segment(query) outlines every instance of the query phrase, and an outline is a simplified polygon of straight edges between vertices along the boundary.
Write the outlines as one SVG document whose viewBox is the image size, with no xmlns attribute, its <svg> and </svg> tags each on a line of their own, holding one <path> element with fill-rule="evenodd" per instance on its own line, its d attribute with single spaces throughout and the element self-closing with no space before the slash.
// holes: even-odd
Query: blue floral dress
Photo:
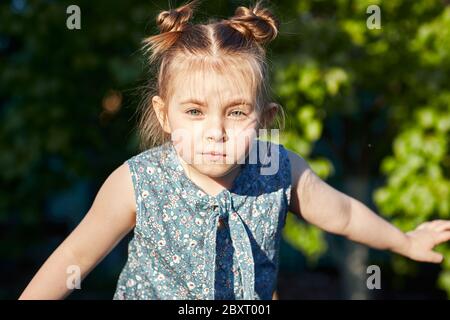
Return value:
<svg viewBox="0 0 450 320">
<path fill-rule="evenodd" d="M 277 283 L 279 251 L 279 243 L 290 201 L 291 183 L 291 170 L 286 148 L 281 144 L 254 139 L 255 143 L 233 184 L 231 189 L 225 189 L 215 196 L 209 195 L 188 178 L 171 141 L 137 154 L 126 161 L 131 173 L 136 199 L 136 223 L 133 236 L 128 245 L 128 259 L 119 277 L 113 299 L 227 299 L 270 300 Z M 219 218 L 223 223 L 223 228 L 218 228 Z"/>
</svg>

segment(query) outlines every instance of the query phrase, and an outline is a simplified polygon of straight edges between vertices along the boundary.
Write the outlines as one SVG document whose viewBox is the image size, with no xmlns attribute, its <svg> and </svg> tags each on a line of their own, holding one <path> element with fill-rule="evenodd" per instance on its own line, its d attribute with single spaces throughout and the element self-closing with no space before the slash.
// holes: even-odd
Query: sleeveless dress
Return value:
<svg viewBox="0 0 450 320">
<path fill-rule="evenodd" d="M 113 300 L 157 299 L 184 300 L 198 299 L 203 300 L 217 299 L 222 300 L 246 299 L 251 300 L 270 300 L 276 287 L 279 263 L 279 244 L 290 202 L 291 182 L 291 169 L 287 151 L 282 144 L 254 139 L 254 143 L 230 189 L 225 189 L 215 196 L 207 194 L 186 175 L 172 141 L 142 152 L 125 161 L 130 168 L 136 200 L 136 223 L 133 236 L 128 245 L 128 259 L 119 276 Z M 218 228 L 219 218 L 224 222 L 224 228 Z"/>
</svg>

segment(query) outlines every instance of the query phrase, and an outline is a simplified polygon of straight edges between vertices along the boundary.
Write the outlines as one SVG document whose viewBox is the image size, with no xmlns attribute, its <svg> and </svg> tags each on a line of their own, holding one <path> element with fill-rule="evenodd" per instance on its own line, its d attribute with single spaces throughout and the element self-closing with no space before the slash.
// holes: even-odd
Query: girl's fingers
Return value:
<svg viewBox="0 0 450 320">
<path fill-rule="evenodd" d="M 448 230 L 450 230 L 450 221 L 446 220 L 439 220 L 436 224 L 434 228 L 436 231 L 441 232 Z"/>
<path fill-rule="evenodd" d="M 417 227 L 417 230 L 421 230 L 426 229 L 433 230 L 439 232 L 445 231 L 446 230 L 450 230 L 450 220 L 443 220 L 439 219 L 437 220 L 436 220 L 425 222 L 421 224 Z"/>
<path fill-rule="evenodd" d="M 432 229 L 436 229 L 438 226 L 442 224 L 442 222 L 445 222 L 445 220 L 433 220 L 428 222 L 428 226 Z"/>
<path fill-rule="evenodd" d="M 427 261 L 433 263 L 441 263 L 443 259 L 443 255 L 439 253 L 432 251 L 427 255 Z"/>
<path fill-rule="evenodd" d="M 450 239 L 450 231 L 443 231 L 445 232 L 441 232 L 434 238 L 437 240 L 438 244 L 449 241 Z"/>
</svg>

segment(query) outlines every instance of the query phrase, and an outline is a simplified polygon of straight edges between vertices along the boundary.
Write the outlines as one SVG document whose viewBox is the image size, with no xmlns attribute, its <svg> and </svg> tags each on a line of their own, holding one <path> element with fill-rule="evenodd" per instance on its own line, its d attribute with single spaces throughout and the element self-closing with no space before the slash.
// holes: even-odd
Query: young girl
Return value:
<svg viewBox="0 0 450 320">
<path fill-rule="evenodd" d="M 258 139 L 260 129 L 268 128 L 281 108 L 269 100 L 264 46 L 277 36 L 279 23 L 272 13 L 258 3 L 252 8 L 239 7 L 231 19 L 200 24 L 189 23 L 198 1 L 193 1 L 181 7 L 160 13 L 156 21 L 162 33 L 147 38 L 145 48 L 151 49 L 150 63 L 157 66 L 157 90 L 148 96 L 140 125 L 140 133 L 144 151 L 127 160 L 106 179 L 85 218 L 47 260 L 21 295 L 19 299 L 58 299 L 66 297 L 73 288 L 67 285 L 68 268 L 79 267 L 81 280 L 107 255 L 126 234 L 133 230 L 128 259 L 119 277 L 114 299 L 271 299 L 276 287 L 279 241 L 288 210 L 325 230 L 377 249 L 387 249 L 418 261 L 440 263 L 443 257 L 432 249 L 438 244 L 450 240 L 450 221 L 438 220 L 422 224 L 415 230 L 405 234 L 381 218 L 360 202 L 336 190 L 321 180 L 311 169 L 302 157 L 274 142 L 263 142 Z"/>
</svg>

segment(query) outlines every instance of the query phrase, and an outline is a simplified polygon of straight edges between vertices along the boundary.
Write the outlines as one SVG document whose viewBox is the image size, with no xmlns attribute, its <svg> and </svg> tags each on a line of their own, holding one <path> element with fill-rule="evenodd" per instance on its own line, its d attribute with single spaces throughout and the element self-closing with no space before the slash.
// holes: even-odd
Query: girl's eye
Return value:
<svg viewBox="0 0 450 320">
<path fill-rule="evenodd" d="M 231 113 L 232 114 L 233 114 L 238 117 L 246 115 L 245 114 L 245 113 L 239 110 L 236 110 Z"/>
<path fill-rule="evenodd" d="M 189 110 L 186 112 L 187 114 L 195 116 L 199 115 L 199 113 L 202 113 L 197 109 L 192 109 L 190 110 Z M 192 112 L 196 112 L 197 113 L 192 113 Z"/>
</svg>

